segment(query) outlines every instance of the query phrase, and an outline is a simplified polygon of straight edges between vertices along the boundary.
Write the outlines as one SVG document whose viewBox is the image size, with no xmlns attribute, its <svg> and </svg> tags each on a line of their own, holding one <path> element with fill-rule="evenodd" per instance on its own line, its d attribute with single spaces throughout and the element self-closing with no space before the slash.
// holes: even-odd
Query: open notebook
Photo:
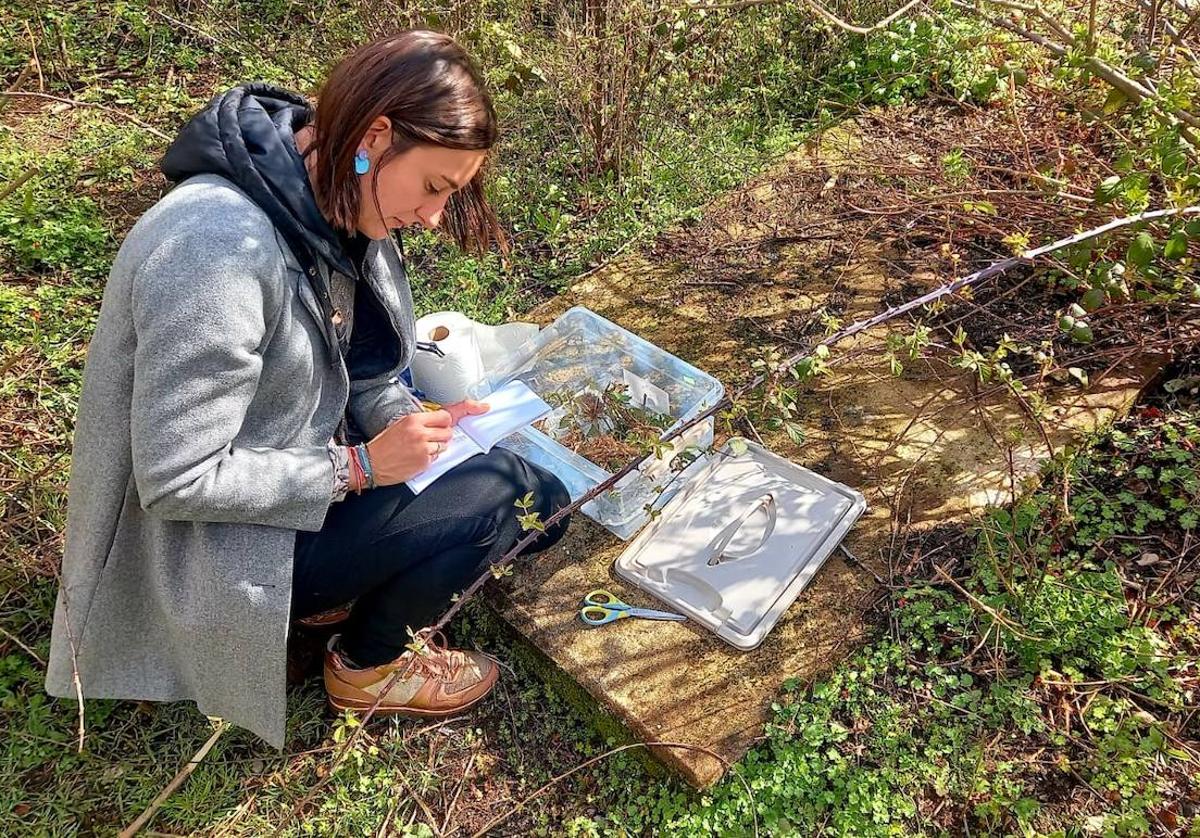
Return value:
<svg viewBox="0 0 1200 838">
<path fill-rule="evenodd" d="M 487 452 L 498 442 L 518 430 L 532 423 L 551 411 L 551 407 L 520 380 L 513 380 L 481 400 L 490 405 L 490 410 L 484 414 L 464 417 L 456 426 L 445 451 L 424 471 L 407 481 L 406 485 L 417 495 L 447 471 L 475 455 Z"/>
</svg>

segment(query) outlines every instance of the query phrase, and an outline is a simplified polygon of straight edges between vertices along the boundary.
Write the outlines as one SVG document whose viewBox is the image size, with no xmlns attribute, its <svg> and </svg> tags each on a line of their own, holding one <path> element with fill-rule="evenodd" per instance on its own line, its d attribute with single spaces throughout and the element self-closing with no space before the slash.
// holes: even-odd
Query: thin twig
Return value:
<svg viewBox="0 0 1200 838">
<path fill-rule="evenodd" d="M 84 697 L 79 669 L 76 637 L 72 626 L 69 602 L 66 586 L 60 576 L 58 580 L 62 597 L 64 624 L 66 629 L 72 669 L 72 681 L 78 705 L 78 732 L 77 749 L 79 753 L 83 753 L 85 737 L 85 718 Z"/>
<path fill-rule="evenodd" d="M 801 2 L 815 14 L 843 31 L 859 35 L 867 35 L 886 27 L 922 2 L 924 0 L 911 0 L 884 18 L 871 25 L 863 26 L 856 25 L 844 20 L 819 3 L 814 0 L 801 0 Z M 751 7 L 776 4 L 783 0 L 734 0 L 734 2 L 722 3 L 690 2 L 689 7 L 706 11 L 725 10 L 737 10 Z"/>
<path fill-rule="evenodd" d="M 1025 632 L 1008 618 L 970 593 L 940 566 L 934 565 L 935 575 L 952 586 L 975 606 L 992 617 L 995 622 L 1003 625 L 1016 635 L 1023 639 L 1044 642 L 1045 638 L 1036 637 Z"/>
<path fill-rule="evenodd" d="M 24 82 L 30 73 L 32 65 L 28 63 L 22 70 L 14 82 L 8 88 L 8 92 L 16 91 Z M 0 114 L 3 114 L 9 104 L 9 100 L 4 100 L 0 99 Z"/>
<path fill-rule="evenodd" d="M 396 775 L 398 780 L 404 787 L 412 798 L 417 804 L 426 818 L 429 827 L 432 833 L 438 838 L 443 834 L 438 827 L 438 822 L 432 811 L 424 800 L 408 782 L 404 775 L 404 771 L 399 771 Z M 332 768 L 330 774 L 332 776 Z"/>
<path fill-rule="evenodd" d="M 619 753 L 636 748 L 662 747 L 696 751 L 708 755 L 722 764 L 727 772 L 731 769 L 730 762 L 706 747 L 676 742 L 657 741 L 644 743 L 634 743 L 614 748 L 588 760 L 553 778 L 534 792 L 522 800 L 511 810 L 495 817 L 481 828 L 472 834 L 471 838 L 480 838 L 511 817 L 527 805 L 559 782 L 600 761 Z M 753 818 L 753 835 L 759 835 L 757 812 L 751 787 L 743 776 L 735 773 L 746 791 L 750 803 L 749 807 Z"/>
<path fill-rule="evenodd" d="M 216 727 L 208 739 L 188 762 L 184 764 L 172 779 L 135 821 L 119 833 L 119 838 L 131 838 L 147 824 L 166 801 L 183 783 L 196 768 L 228 728 L 228 723 L 222 721 L 217 723 Z"/>
<path fill-rule="evenodd" d="M 35 166 L 27 170 L 14 180 L 8 183 L 0 192 L 0 204 L 29 180 L 40 172 L 39 168 Z"/>
<path fill-rule="evenodd" d="M 478 751 L 474 751 L 471 755 L 463 771 L 456 789 L 446 810 L 441 826 L 441 832 L 446 835 L 454 813 L 471 770 L 478 755 Z"/>
<path fill-rule="evenodd" d="M 866 564 L 840 542 L 837 548 L 848 562 L 855 565 L 861 569 L 867 571 L 875 580 L 881 586 L 887 588 L 891 587 L 877 572 Z"/>
<path fill-rule="evenodd" d="M 34 98 L 58 102 L 75 107 L 89 107 L 96 108 L 123 118 L 131 122 L 164 141 L 170 142 L 173 138 L 126 112 L 122 110 L 98 103 L 82 101 L 53 95 L 35 92 L 11 91 L 0 91 L 0 96 L 7 97 L 19 97 Z"/>
<path fill-rule="evenodd" d="M 2 633 L 23 650 L 43 667 L 46 667 L 46 662 L 35 652 L 18 637 L 0 625 L 0 633 Z"/>
<path fill-rule="evenodd" d="M 37 50 L 36 40 L 28 21 L 25 21 L 25 29 L 30 41 L 32 57 L 32 63 L 36 70 L 39 82 L 39 90 L 45 91 L 45 82 L 40 61 Z"/>
</svg>

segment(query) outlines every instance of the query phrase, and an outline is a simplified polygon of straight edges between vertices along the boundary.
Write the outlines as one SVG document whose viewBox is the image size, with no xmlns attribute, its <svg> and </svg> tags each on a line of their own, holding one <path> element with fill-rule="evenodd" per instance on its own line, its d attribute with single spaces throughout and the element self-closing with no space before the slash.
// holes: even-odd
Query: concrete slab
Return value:
<svg viewBox="0 0 1200 838">
<path fill-rule="evenodd" d="M 862 145 L 852 129 L 827 134 L 824 143 L 788 158 L 773 172 L 709 206 L 706 217 L 732 218 L 721 235 L 689 246 L 687 229 L 672 231 L 646 252 L 629 254 L 532 313 L 543 324 L 580 303 L 734 385 L 749 375 L 749 362 L 765 343 L 788 351 L 810 329 L 818 306 L 836 304 L 845 322 L 880 311 L 896 280 L 889 277 L 890 245 L 865 222 L 846 224 L 827 184 L 845 170 L 837 150 Z M 864 613 L 879 591 L 869 574 L 834 556 L 757 651 L 742 654 L 691 624 L 622 622 L 589 631 L 575 617 L 583 593 L 604 585 L 635 604 L 654 605 L 648 597 L 619 582 L 610 569 L 624 544 L 579 515 L 561 546 L 525 565 L 491 595 L 512 627 L 581 687 L 638 741 L 694 744 L 735 762 L 758 740 L 781 682 L 792 677 L 806 683 L 821 676 L 858 644 L 865 633 Z M 1015 399 L 995 389 L 982 391 L 972 377 L 939 361 L 916 363 L 899 378 L 890 374 L 884 356 L 885 330 L 879 328 L 840 348 L 836 371 L 801 403 L 810 438 L 800 447 L 782 434 L 762 434 L 771 450 L 863 491 L 872 507 L 845 544 L 862 560 L 883 564 L 899 531 L 962 519 L 1020 491 L 1054 450 L 1127 409 L 1157 365 L 1157 359 L 1138 359 L 1098 377 L 1086 393 L 1066 387 L 1051 395 L 1055 431 L 1046 438 Z M 697 751 L 655 748 L 655 756 L 701 788 L 723 775 L 721 763 Z"/>
</svg>

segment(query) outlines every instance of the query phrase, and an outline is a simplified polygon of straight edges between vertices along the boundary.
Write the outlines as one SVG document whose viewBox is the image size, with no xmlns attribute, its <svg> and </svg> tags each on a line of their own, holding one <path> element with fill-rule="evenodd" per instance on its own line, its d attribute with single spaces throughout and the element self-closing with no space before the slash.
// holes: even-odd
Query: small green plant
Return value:
<svg viewBox="0 0 1200 838">
<path fill-rule="evenodd" d="M 522 531 L 527 532 L 534 530 L 541 532 L 545 532 L 545 525 L 541 519 L 540 512 L 533 510 L 535 499 L 533 493 L 530 492 L 513 503 L 521 511 L 517 519 Z M 497 578 L 506 575 L 511 575 L 512 571 L 511 563 L 503 568 L 493 564 L 493 575 Z"/>
<path fill-rule="evenodd" d="M 664 456 L 671 446 L 661 442 L 661 435 L 674 421 L 673 417 L 633 403 L 626 386 L 622 382 L 612 381 L 601 390 L 588 389 L 582 392 L 552 391 L 545 396 L 546 402 L 562 409 L 553 427 L 544 419 L 534 426 L 548 433 L 568 448 L 609 471 L 616 471 L 633 459 L 651 453 L 658 457 Z"/>
<path fill-rule="evenodd" d="M 970 161 L 965 158 L 961 148 L 957 148 L 944 155 L 941 161 L 943 170 L 948 179 L 954 183 L 960 183 L 966 180 L 971 173 Z"/>
</svg>

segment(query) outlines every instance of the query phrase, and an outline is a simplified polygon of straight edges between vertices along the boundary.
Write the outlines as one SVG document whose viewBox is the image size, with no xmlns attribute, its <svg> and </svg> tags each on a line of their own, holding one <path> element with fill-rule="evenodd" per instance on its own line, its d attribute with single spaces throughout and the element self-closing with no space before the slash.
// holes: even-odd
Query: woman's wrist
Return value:
<svg viewBox="0 0 1200 838">
<path fill-rule="evenodd" d="M 365 489 L 374 488 L 376 484 L 374 474 L 366 444 L 359 444 L 347 447 L 347 454 L 350 467 L 350 486 L 353 491 L 360 493 Z"/>
<path fill-rule="evenodd" d="M 370 457 L 369 451 L 366 443 L 361 443 L 355 447 L 357 461 L 364 478 L 364 488 L 373 489 L 377 486 L 375 472 Z"/>
<path fill-rule="evenodd" d="M 346 446 L 346 452 L 349 465 L 349 481 L 350 489 L 357 494 L 361 493 L 365 480 L 362 475 L 360 467 L 358 466 L 356 450 L 354 446 Z"/>
<path fill-rule="evenodd" d="M 348 484 L 349 490 L 357 494 L 361 492 L 362 487 L 362 483 L 359 471 L 356 463 L 355 452 L 353 446 L 344 446 L 344 449 L 348 464 Z"/>
</svg>

